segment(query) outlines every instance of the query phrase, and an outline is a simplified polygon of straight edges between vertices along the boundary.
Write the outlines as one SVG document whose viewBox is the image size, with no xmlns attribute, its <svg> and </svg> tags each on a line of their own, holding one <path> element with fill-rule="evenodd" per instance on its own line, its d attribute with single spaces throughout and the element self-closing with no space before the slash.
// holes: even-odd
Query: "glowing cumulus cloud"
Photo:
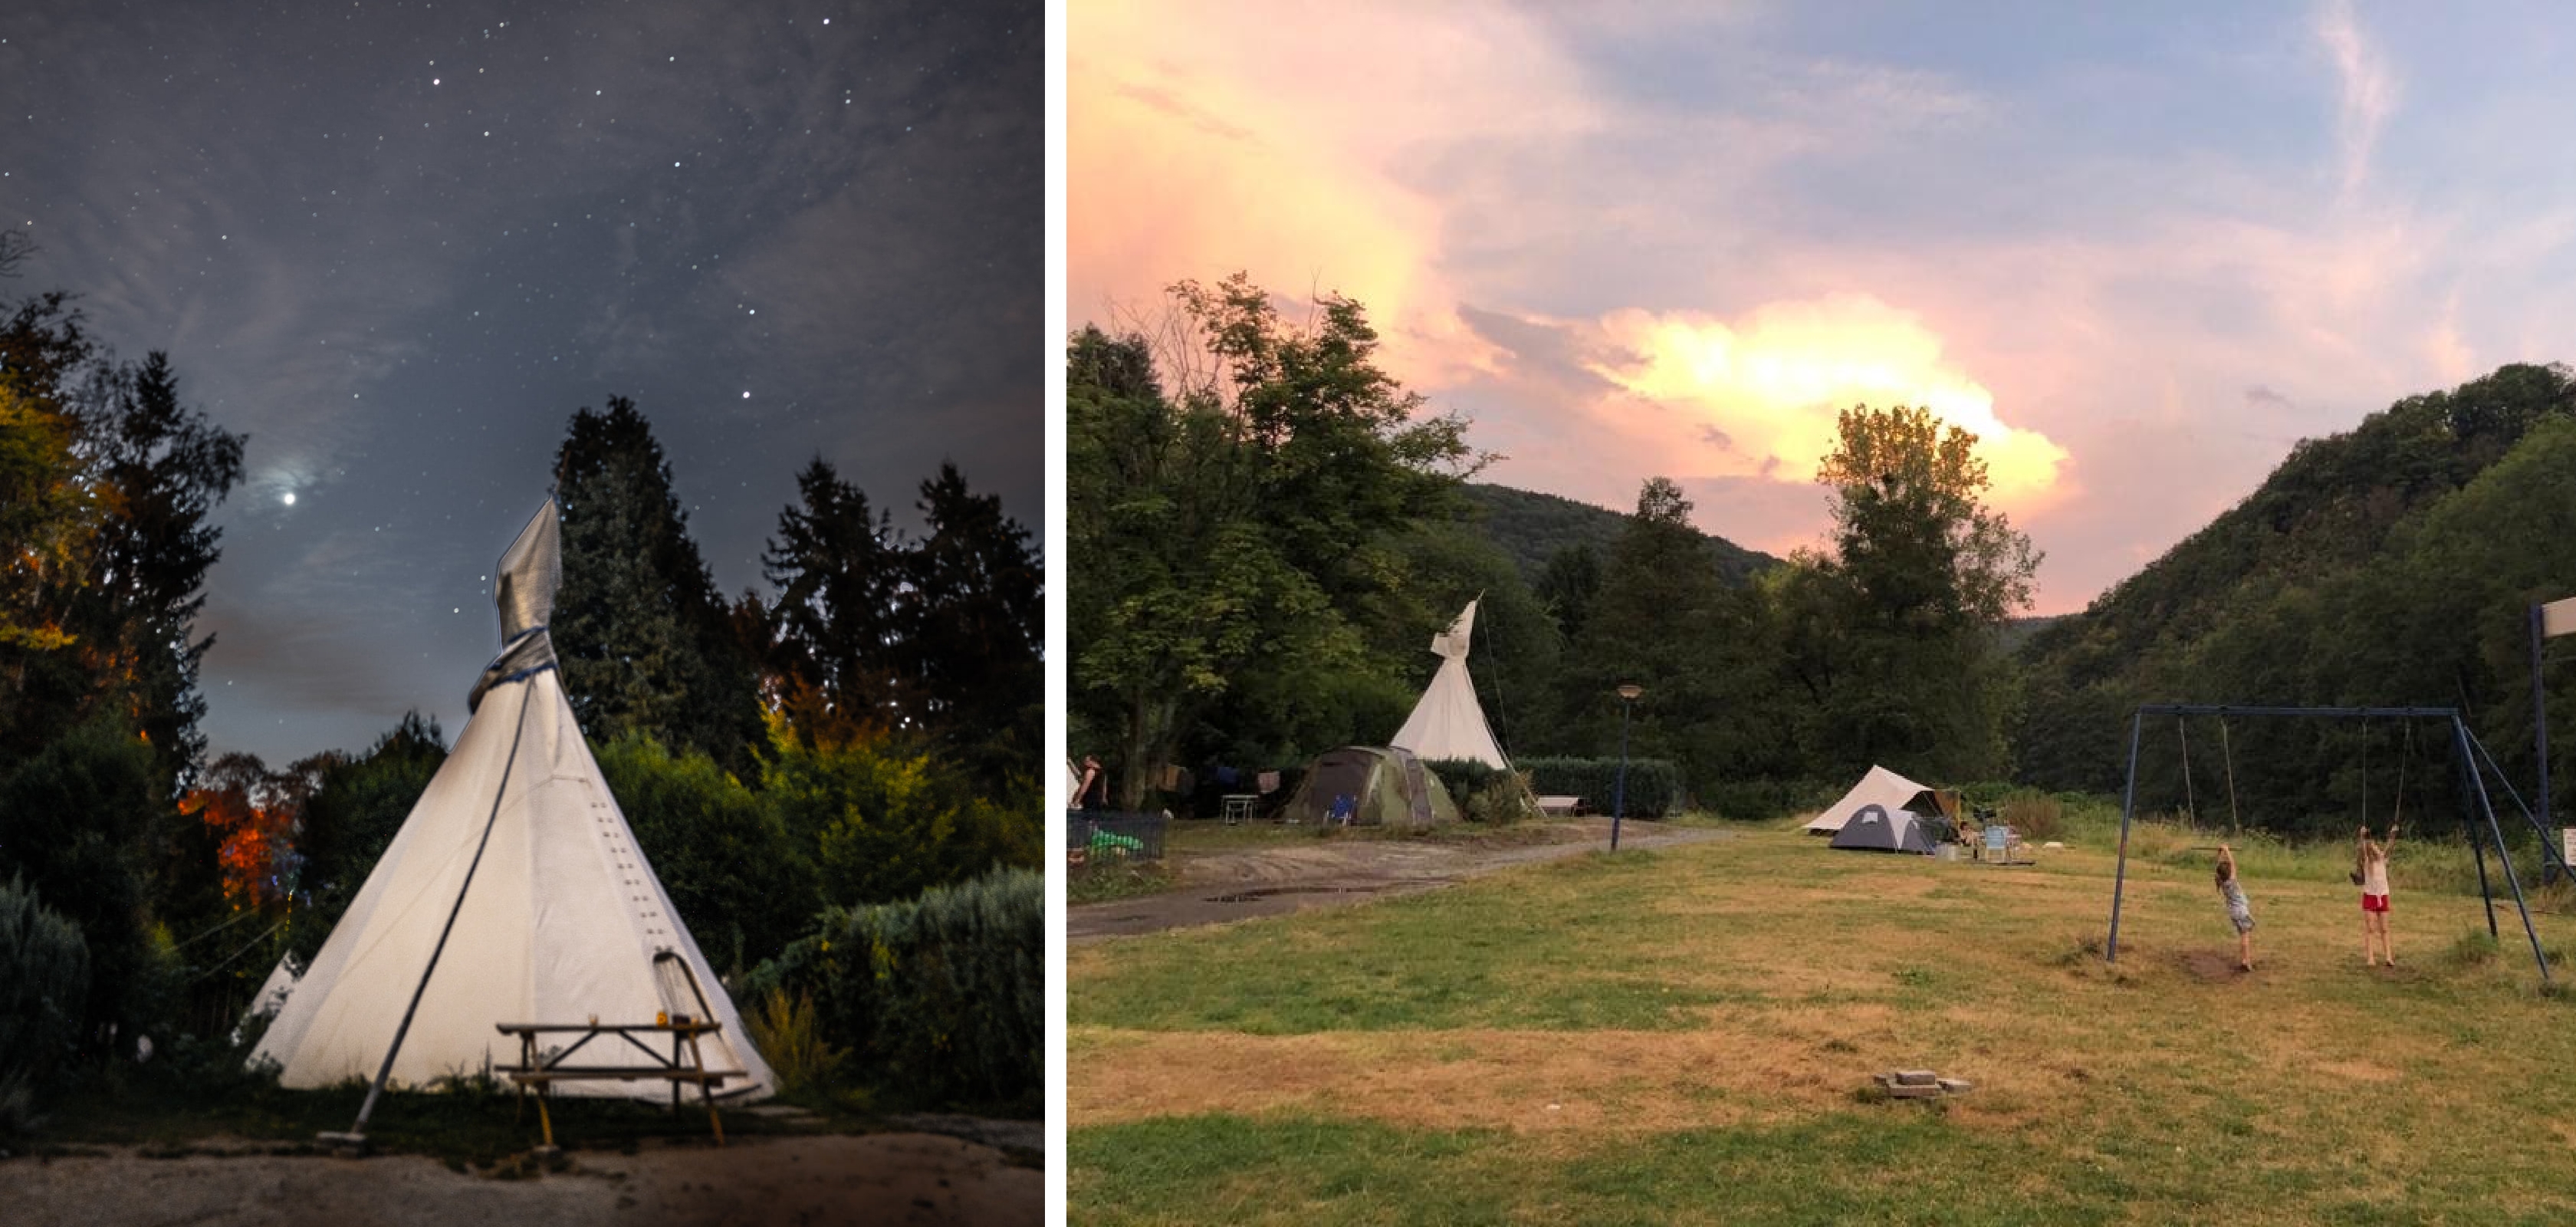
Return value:
<svg viewBox="0 0 2576 1227">
<path fill-rule="evenodd" d="M 1660 314 L 1637 310 L 1616 312 L 1601 321 L 1612 356 L 1595 363 L 1593 371 L 1636 396 L 1681 410 L 1709 428 L 1707 462 L 1722 473 L 1806 482 L 1835 445 L 1837 414 L 1855 405 L 1916 405 L 1978 436 L 1977 454 L 1988 463 L 1993 501 L 2010 508 L 2041 501 L 2057 484 L 2066 451 L 2035 431 L 2008 426 L 1996 414 L 1992 393 L 1944 359 L 1940 340 L 1914 316 L 1866 295 L 1764 305 L 1737 326 L 1696 314 Z"/>
</svg>

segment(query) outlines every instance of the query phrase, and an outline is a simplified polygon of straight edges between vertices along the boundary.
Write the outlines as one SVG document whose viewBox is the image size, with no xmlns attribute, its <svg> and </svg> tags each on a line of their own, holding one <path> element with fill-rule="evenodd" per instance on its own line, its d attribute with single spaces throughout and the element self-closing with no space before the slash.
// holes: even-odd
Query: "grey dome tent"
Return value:
<svg viewBox="0 0 2576 1227">
<path fill-rule="evenodd" d="M 1315 759 L 1279 817 L 1293 822 L 1322 822 L 1332 818 L 1338 801 L 1348 798 L 1352 824 L 1422 827 L 1458 821 L 1459 811 L 1443 785 L 1412 752 L 1401 748 L 1345 746 L 1326 752 Z"/>
<path fill-rule="evenodd" d="M 1869 804 L 1858 809 L 1834 836 L 1830 846 L 1839 850 L 1860 850 L 1933 854 L 1936 847 L 1929 825 L 1913 811 Z"/>
</svg>

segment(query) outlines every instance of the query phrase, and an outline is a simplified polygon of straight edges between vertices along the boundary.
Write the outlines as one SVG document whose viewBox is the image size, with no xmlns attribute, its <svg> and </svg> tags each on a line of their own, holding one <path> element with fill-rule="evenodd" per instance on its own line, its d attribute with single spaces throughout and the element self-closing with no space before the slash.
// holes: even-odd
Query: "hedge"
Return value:
<svg viewBox="0 0 2576 1227">
<path fill-rule="evenodd" d="M 746 977 L 744 997 L 757 1001 L 782 988 L 790 999 L 811 993 L 825 1038 L 850 1054 L 849 1068 L 870 1081 L 931 1101 L 998 1104 L 1022 1101 L 1043 1092 L 1045 878 L 1027 869 L 999 869 L 965 883 L 931 889 L 912 902 L 825 911 L 815 933 L 798 940 Z"/>
<path fill-rule="evenodd" d="M 1610 814 L 1622 761 L 1616 758 L 1529 758 L 1518 761 L 1517 769 L 1531 773 L 1534 792 L 1542 796 L 1573 795 L 1582 797 L 1587 810 Z M 1629 816 L 1657 816 L 1682 812 L 1685 800 L 1680 769 L 1672 760 L 1636 758 L 1627 760 L 1626 809 Z"/>
</svg>

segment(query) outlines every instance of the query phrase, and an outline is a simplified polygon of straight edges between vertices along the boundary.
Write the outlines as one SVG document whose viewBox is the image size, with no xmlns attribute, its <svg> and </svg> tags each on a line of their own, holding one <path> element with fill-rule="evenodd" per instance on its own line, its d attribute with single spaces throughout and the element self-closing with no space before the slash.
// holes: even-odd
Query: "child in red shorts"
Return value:
<svg viewBox="0 0 2576 1227">
<path fill-rule="evenodd" d="M 2390 967 L 2396 966 L 2388 926 L 2390 891 L 2388 872 L 2389 856 L 2398 834 L 2397 826 L 2391 825 L 2386 842 L 2372 841 L 2366 825 L 2359 829 L 2356 872 L 2362 891 L 2366 963 L 2375 967 L 2383 955 Z"/>
</svg>

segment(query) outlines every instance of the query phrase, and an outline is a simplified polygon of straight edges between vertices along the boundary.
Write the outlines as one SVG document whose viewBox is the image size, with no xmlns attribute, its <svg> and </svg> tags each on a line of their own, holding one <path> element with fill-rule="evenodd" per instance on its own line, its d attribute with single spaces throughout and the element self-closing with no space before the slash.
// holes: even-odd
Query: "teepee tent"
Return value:
<svg viewBox="0 0 2576 1227">
<path fill-rule="evenodd" d="M 1497 743 L 1479 705 L 1466 665 L 1477 602 L 1471 600 L 1450 627 L 1433 638 L 1430 650 L 1444 659 L 1405 723 L 1388 743 L 1428 760 L 1475 760 L 1500 770 L 1509 770 L 1509 763 Z"/>
<path fill-rule="evenodd" d="M 412 1087 L 518 1060 L 518 1042 L 494 1030 L 498 1023 L 647 1023 L 663 1012 L 713 1019 L 723 1028 L 699 1041 L 707 1069 L 740 1069 L 757 1094 L 766 1094 L 774 1077 L 744 1035 L 740 1017 L 638 848 L 583 739 L 561 685 L 546 628 L 561 571 L 557 508 L 549 499 L 500 561 L 496 596 L 506 645 L 468 696 L 471 716 L 454 747 L 308 968 L 295 979 L 251 1059 L 277 1062 L 282 1086 L 307 1089 L 380 1074 Z M 657 1098 L 670 1092 L 664 1082 L 559 1083 L 556 1093 Z"/>
<path fill-rule="evenodd" d="M 1908 810 L 1926 817 L 1955 819 L 1958 814 L 1958 797 L 1954 791 L 1930 789 L 1883 767 L 1873 766 L 1863 779 L 1833 805 L 1803 826 L 1803 830 L 1809 834 L 1831 835 L 1841 830 L 1847 822 L 1865 806 L 1877 805 L 1889 810 Z"/>
</svg>

